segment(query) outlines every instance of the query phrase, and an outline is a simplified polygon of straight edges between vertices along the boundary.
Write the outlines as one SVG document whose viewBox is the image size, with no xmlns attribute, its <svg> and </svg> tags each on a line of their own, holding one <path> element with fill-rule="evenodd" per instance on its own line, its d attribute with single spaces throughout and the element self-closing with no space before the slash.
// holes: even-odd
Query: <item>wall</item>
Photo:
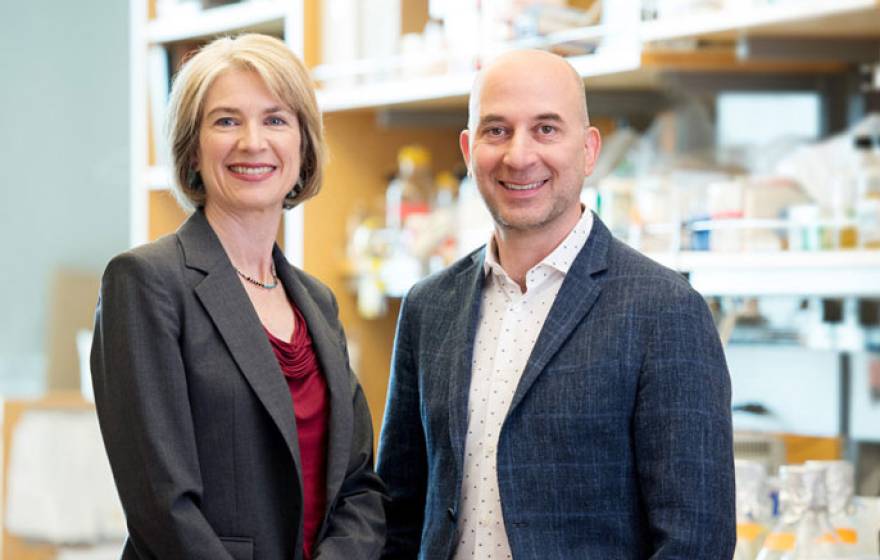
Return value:
<svg viewBox="0 0 880 560">
<path fill-rule="evenodd" d="M 820 436 L 835 436 L 838 432 L 838 410 L 839 399 L 838 356 L 835 352 L 809 349 L 801 347 L 746 345 L 729 345 L 725 351 L 732 382 L 732 401 L 734 405 L 749 402 L 760 402 L 768 408 L 770 415 L 763 419 L 757 419 L 741 413 L 734 415 L 734 428 L 790 432 Z"/>
<path fill-rule="evenodd" d="M 79 0 L 75 2 L 51 0 L 1 0 L 0 5 L 0 95 L 0 170 L 0 311 L 0 395 L 32 394 L 41 391 L 46 359 L 47 311 L 53 274 L 60 267 L 99 273 L 110 256 L 128 246 L 129 117 L 128 112 L 128 1 Z"/>
</svg>

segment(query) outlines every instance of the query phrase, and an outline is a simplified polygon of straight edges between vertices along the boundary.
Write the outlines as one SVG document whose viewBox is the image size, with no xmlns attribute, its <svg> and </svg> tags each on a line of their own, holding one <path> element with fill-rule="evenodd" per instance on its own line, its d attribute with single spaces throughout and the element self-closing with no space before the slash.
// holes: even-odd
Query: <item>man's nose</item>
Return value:
<svg viewBox="0 0 880 560">
<path fill-rule="evenodd" d="M 534 140 L 527 133 L 515 133 L 508 144 L 503 160 L 504 164 L 510 167 L 518 169 L 526 168 L 535 162 L 537 158 L 537 153 Z"/>
</svg>

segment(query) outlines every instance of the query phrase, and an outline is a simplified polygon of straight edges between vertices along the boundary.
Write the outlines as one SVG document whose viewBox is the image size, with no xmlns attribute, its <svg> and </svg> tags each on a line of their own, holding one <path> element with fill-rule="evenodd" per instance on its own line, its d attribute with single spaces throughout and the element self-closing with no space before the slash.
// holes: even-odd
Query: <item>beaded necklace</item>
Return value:
<svg viewBox="0 0 880 560">
<path fill-rule="evenodd" d="M 234 267 L 239 276 L 248 282 L 254 285 L 264 289 L 269 290 L 276 288 L 278 285 L 278 279 L 275 270 L 274 264 L 273 264 L 270 271 L 273 281 L 272 283 L 264 283 L 249 276 L 245 274 L 240 270 L 236 267 Z"/>
</svg>

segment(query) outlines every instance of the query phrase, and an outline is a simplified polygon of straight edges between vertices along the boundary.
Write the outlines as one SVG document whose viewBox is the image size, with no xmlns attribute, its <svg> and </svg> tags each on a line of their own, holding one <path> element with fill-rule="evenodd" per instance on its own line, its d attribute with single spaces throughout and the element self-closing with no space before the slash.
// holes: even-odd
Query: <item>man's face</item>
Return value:
<svg viewBox="0 0 880 560">
<path fill-rule="evenodd" d="M 577 221 L 581 213 L 579 199 L 584 178 L 592 171 L 600 146 L 599 133 L 587 124 L 579 82 L 563 62 L 544 53 L 517 53 L 491 66 L 484 75 L 475 114 L 471 118 L 471 128 L 462 132 L 460 142 L 463 155 L 498 228 L 505 231 L 539 231 L 554 235 L 565 234 Z"/>
</svg>

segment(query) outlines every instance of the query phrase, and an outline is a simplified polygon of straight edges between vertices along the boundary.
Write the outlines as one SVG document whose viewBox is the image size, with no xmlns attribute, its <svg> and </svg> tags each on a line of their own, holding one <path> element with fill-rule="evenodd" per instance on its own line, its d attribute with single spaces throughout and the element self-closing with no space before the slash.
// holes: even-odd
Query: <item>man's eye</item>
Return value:
<svg viewBox="0 0 880 560">
<path fill-rule="evenodd" d="M 504 131 L 504 129 L 500 127 L 492 127 L 488 129 L 487 130 L 487 134 L 491 136 L 499 136 L 503 135 Z"/>
<path fill-rule="evenodd" d="M 556 131 L 556 127 L 555 127 L 551 125 L 541 125 L 540 128 L 540 132 L 543 134 L 551 134 Z"/>
</svg>

